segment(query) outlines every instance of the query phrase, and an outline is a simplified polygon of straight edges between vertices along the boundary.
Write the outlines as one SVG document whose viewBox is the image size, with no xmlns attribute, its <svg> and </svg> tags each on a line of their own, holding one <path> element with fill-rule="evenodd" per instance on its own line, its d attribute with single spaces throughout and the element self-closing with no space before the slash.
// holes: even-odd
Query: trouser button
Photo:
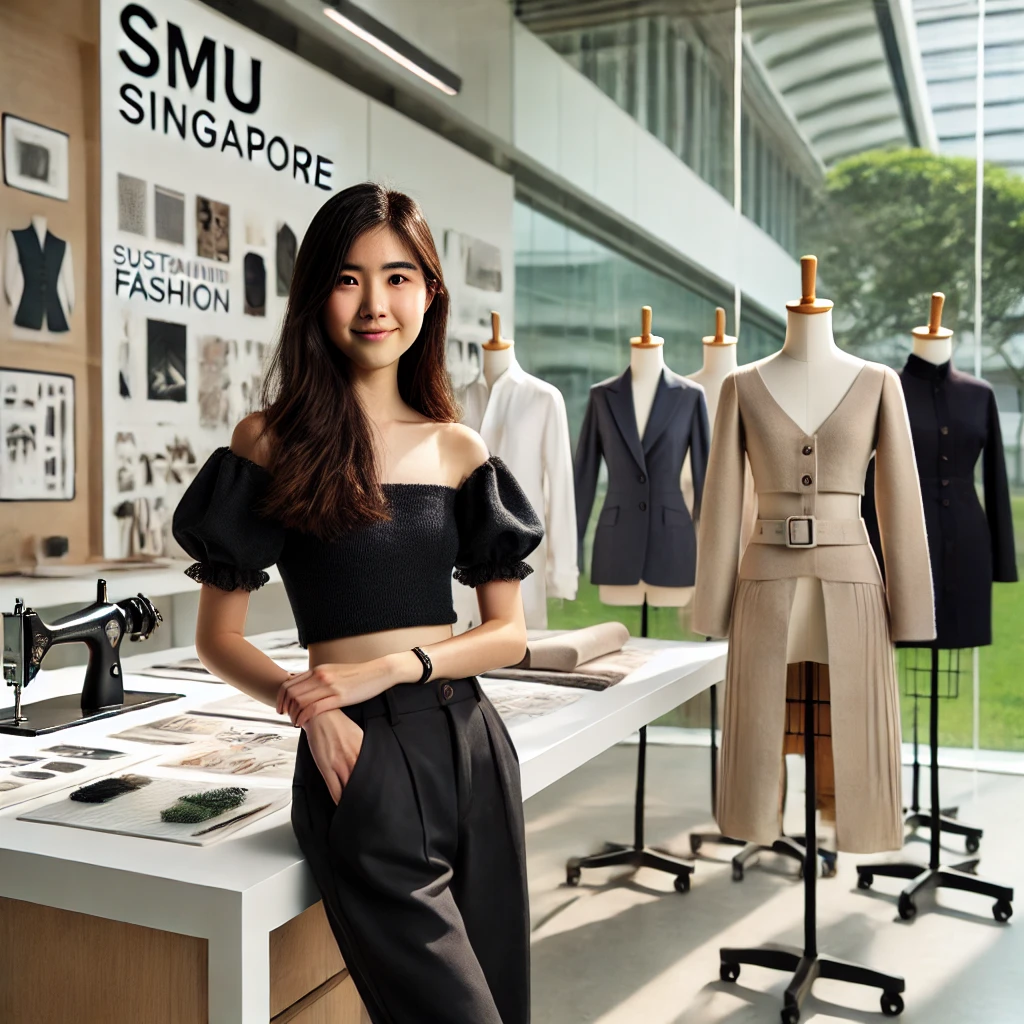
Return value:
<svg viewBox="0 0 1024 1024">
<path fill-rule="evenodd" d="M 454 689 L 449 683 L 445 683 L 442 689 L 442 693 L 445 700 L 450 700 L 454 695 Z"/>
</svg>

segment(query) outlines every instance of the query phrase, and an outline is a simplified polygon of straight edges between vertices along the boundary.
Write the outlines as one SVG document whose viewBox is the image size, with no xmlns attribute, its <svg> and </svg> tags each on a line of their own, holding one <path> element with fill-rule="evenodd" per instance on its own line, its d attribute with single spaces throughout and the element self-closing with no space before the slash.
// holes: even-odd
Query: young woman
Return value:
<svg viewBox="0 0 1024 1024">
<path fill-rule="evenodd" d="M 523 560 L 543 537 L 540 522 L 512 474 L 474 431 L 459 425 L 444 360 L 448 300 L 436 251 L 423 215 L 410 197 L 367 183 L 338 192 L 316 213 L 298 252 L 281 340 L 268 368 L 261 412 L 247 416 L 201 469 L 175 510 L 173 535 L 197 562 L 187 570 L 202 586 L 196 637 L 198 656 L 213 673 L 289 716 L 301 730 L 293 787 L 292 824 L 318 885 L 338 945 L 374 1024 L 523 1024 L 529 1020 L 529 924 L 519 766 L 511 740 L 474 676 L 521 659 L 527 640 L 518 583 L 532 570 Z M 291 676 L 243 638 L 249 592 L 269 580 L 263 568 L 278 564 L 310 668 Z M 452 569 L 461 581 L 477 587 L 482 625 L 453 638 Z"/>
</svg>

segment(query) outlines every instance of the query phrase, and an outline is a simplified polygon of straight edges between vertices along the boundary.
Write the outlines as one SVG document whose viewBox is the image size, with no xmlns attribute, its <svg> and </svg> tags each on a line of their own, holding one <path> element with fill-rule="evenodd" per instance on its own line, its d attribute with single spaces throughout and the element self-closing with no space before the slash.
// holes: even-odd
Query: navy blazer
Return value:
<svg viewBox="0 0 1024 1024">
<path fill-rule="evenodd" d="M 661 374 L 642 440 L 638 435 L 629 367 L 621 375 L 592 385 L 576 452 L 574 470 L 578 536 L 578 558 L 582 570 L 582 542 L 594 501 L 601 457 L 608 466 L 609 486 L 595 532 L 591 576 L 594 584 L 632 585 L 641 581 L 656 586 L 683 587 L 695 584 L 696 542 L 694 525 L 680 489 L 680 477 L 686 454 L 690 450 L 694 492 L 694 515 L 699 515 L 709 449 L 710 430 L 703 386 L 665 368 Z"/>
</svg>

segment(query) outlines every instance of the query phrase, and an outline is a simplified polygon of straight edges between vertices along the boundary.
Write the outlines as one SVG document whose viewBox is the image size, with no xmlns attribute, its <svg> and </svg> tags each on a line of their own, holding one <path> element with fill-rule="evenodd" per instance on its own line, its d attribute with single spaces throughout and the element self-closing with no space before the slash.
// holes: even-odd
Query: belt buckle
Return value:
<svg viewBox="0 0 1024 1024">
<path fill-rule="evenodd" d="M 788 548 L 810 549 L 817 547 L 816 524 L 815 516 L 810 515 L 787 516 L 785 532 L 785 543 Z"/>
</svg>

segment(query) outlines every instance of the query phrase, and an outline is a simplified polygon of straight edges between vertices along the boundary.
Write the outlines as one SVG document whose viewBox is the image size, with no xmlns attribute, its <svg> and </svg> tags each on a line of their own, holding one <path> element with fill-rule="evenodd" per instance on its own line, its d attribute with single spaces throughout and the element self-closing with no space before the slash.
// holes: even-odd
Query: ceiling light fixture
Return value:
<svg viewBox="0 0 1024 1024">
<path fill-rule="evenodd" d="M 457 95 L 463 85 L 460 77 L 435 61 L 397 33 L 349 0 L 332 0 L 324 5 L 324 14 L 335 23 L 350 32 L 417 76 L 448 95 Z"/>
</svg>

